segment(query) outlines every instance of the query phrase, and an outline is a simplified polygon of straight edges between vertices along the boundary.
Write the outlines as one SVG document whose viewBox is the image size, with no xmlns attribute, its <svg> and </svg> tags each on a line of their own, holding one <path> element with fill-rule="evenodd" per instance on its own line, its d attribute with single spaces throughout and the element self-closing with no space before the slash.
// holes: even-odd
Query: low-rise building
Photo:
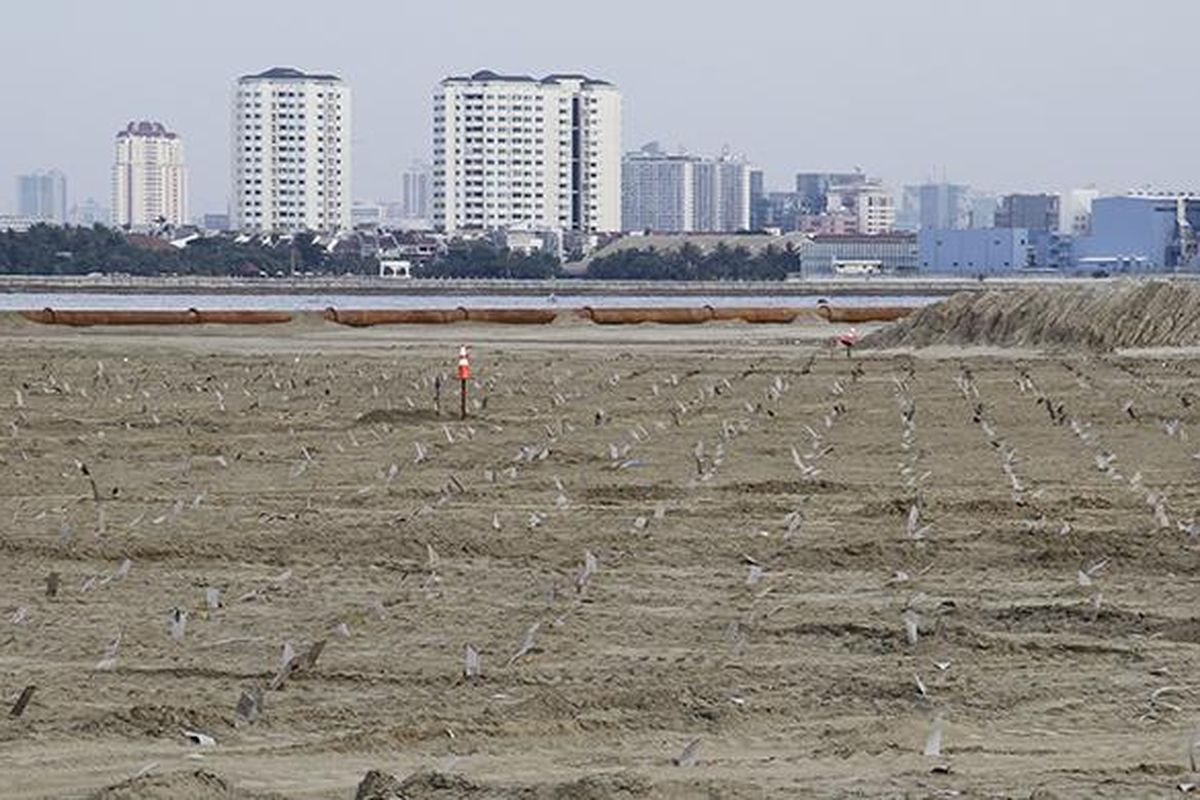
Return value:
<svg viewBox="0 0 1200 800">
<path fill-rule="evenodd" d="M 412 279 L 412 262 L 404 260 L 385 258 L 381 258 L 379 262 L 379 277 L 406 279 Z"/>
<path fill-rule="evenodd" d="M 89 197 L 71 207 L 68 217 L 70 224 L 85 227 L 91 227 L 97 224 L 108 225 L 111 221 L 111 210 Z"/>
<path fill-rule="evenodd" d="M 853 265 L 869 264 L 877 267 L 879 271 L 890 273 L 914 272 L 918 267 L 919 253 L 916 233 L 894 232 L 871 235 L 858 234 L 836 235 L 815 234 L 800 252 L 801 274 L 806 277 L 844 273 Z M 861 266 L 852 268 L 861 271 Z"/>
<path fill-rule="evenodd" d="M 1068 269 L 1072 262 L 1071 238 L 1052 230 L 1031 230 L 1023 228 L 993 228 L 989 229 L 926 229 L 918 234 L 921 271 L 969 276 L 1026 271 L 1060 271 Z"/>
<path fill-rule="evenodd" d="M 204 213 L 201 219 L 201 228 L 206 231 L 215 232 L 223 232 L 231 230 L 231 222 L 229 213 Z"/>
<path fill-rule="evenodd" d="M 351 227 L 356 228 L 361 226 L 380 227 L 386 223 L 386 210 L 384 204 L 376 202 L 356 201 L 351 205 Z"/>
<path fill-rule="evenodd" d="M 488 232 L 488 237 L 493 245 L 526 256 L 530 256 L 536 253 L 546 253 L 560 259 L 562 255 L 562 235 L 556 230 L 508 229 Z"/>
<path fill-rule="evenodd" d="M 921 272 L 947 273 L 970 276 L 1003 272 L 1011 272 L 1033 266 L 1035 262 L 1034 248 L 1030 241 L 1030 232 L 1025 228 L 959 229 L 926 229 L 918 233 Z"/>
<path fill-rule="evenodd" d="M 43 220 L 33 217 L 20 215 L 0 214 L 0 232 L 24 233 L 37 224 L 44 224 Z"/>
<path fill-rule="evenodd" d="M 800 232 L 818 235 L 843 236 L 859 234 L 857 215 L 841 210 L 814 215 L 810 214 L 800 214 L 795 218 L 794 229 Z"/>
</svg>

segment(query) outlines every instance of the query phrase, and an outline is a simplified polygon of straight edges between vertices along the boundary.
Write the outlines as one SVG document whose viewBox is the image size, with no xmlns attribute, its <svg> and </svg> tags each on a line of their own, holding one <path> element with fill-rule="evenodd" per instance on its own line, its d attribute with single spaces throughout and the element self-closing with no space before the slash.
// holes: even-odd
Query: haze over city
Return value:
<svg viewBox="0 0 1200 800">
<path fill-rule="evenodd" d="M 628 151 L 649 140 L 706 154 L 728 147 L 765 171 L 768 187 L 788 187 L 796 170 L 861 168 L 893 185 L 944 178 L 999 192 L 1054 190 L 1091 184 L 1112 192 L 1143 186 L 1180 190 L 1196 186 L 1200 160 L 1193 148 L 1171 144 L 1200 122 L 1200 111 L 1184 94 L 1200 5 L 1184 2 L 1029 0 L 999 4 L 936 2 L 669 4 L 611 2 L 574 13 L 553 2 L 403 4 L 217 1 L 183 13 L 178 6 L 134 0 L 111 6 L 51 0 L 9 8 L 0 38 L 6 110 L 0 173 L 5 179 L 38 169 L 59 168 L 69 177 L 71 202 L 109 199 L 113 134 L 133 119 L 160 119 L 186 139 L 192 212 L 225 211 L 230 193 L 230 99 L 236 77 L 280 64 L 340 75 L 353 89 L 353 192 L 356 199 L 397 197 L 400 171 L 415 158 L 430 158 L 431 95 L 441 77 L 484 69 L 536 75 L 572 70 L 610 80 L 623 92 L 623 146 Z M 13 211 L 13 192 L 0 192 L 0 210 Z"/>
</svg>

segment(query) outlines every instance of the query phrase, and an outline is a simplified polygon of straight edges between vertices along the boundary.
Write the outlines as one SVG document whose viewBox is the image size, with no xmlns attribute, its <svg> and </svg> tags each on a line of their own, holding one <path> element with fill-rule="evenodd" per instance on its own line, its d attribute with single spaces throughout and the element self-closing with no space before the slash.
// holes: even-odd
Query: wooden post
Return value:
<svg viewBox="0 0 1200 800">
<path fill-rule="evenodd" d="M 36 685 L 28 685 L 22 692 L 15 704 L 10 711 L 11 718 L 18 718 L 23 714 L 33 695 L 36 688 Z"/>
</svg>

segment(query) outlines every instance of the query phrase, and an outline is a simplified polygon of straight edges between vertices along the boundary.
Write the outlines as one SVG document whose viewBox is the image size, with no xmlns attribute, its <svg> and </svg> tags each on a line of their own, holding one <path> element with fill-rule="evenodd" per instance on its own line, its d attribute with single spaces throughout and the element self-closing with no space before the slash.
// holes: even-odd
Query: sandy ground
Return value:
<svg viewBox="0 0 1200 800">
<path fill-rule="evenodd" d="M 569 798 L 630 797 L 1163 797 L 1194 780 L 1187 758 L 1197 719 L 1200 551 L 1188 532 L 1197 509 L 1197 354 L 1095 356 L 946 350 L 830 358 L 819 344 L 830 328 L 787 326 L 469 328 L 362 330 L 61 331 L 8 322 L 0 333 L 0 797 L 351 797 L 366 770 L 438 772 L 412 784 L 408 797 Z M 433 376 L 449 372 L 461 337 L 474 345 L 471 419 L 459 422 L 452 383 L 440 417 L 432 410 Z M 319 659 L 264 693 L 256 720 L 237 720 L 238 695 L 273 681 L 286 642 L 298 654 L 325 640 Z M 481 677 L 463 678 L 465 646 L 481 652 Z M 6 712 L 27 684 L 38 688 L 19 719 Z M 173 608 L 187 613 L 181 637 L 168 630 Z M 190 743 L 184 729 L 214 736 L 212 748 Z M 923 755 L 932 730 L 941 730 L 940 755 Z M 579 581 L 588 552 L 596 571 Z"/>
</svg>

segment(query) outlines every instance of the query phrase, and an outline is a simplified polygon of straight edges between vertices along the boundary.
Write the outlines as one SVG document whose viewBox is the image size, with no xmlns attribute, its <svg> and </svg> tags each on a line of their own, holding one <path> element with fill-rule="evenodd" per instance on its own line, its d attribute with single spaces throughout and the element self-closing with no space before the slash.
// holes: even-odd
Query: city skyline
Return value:
<svg viewBox="0 0 1200 800">
<path fill-rule="evenodd" d="M 917 0 L 903 3 L 867 2 L 845 8 L 743 4 L 737 16 L 615 2 L 572 37 L 547 36 L 559 9 L 546 1 L 496 8 L 461 2 L 434 9 L 348 5 L 338 17 L 319 14 L 316 2 L 264 3 L 238 7 L 239 25 L 227 26 L 220 2 L 188 24 L 188 36 L 177 36 L 178 20 L 169 8 L 138 0 L 123 3 L 120 12 L 50 0 L 14 10 L 0 35 L 0 60 L 9 75 L 38 62 L 39 80 L 16 82 L 6 94 L 6 117 L 23 121 L 6 132 L 0 176 L 56 167 L 69 176 L 73 202 L 108 195 L 111 131 L 129 119 L 158 118 L 188 140 L 194 213 L 223 211 L 231 198 L 227 106 L 235 77 L 279 65 L 338 74 L 356 91 L 353 182 L 357 199 L 399 197 L 401 172 L 414 158 L 431 159 L 429 100 L 441 78 L 482 69 L 537 74 L 568 70 L 604 76 L 622 88 L 625 101 L 623 142 L 659 140 L 697 152 L 718 152 L 727 144 L 765 171 L 768 188 L 784 188 L 795 171 L 865 168 L 894 188 L 934 178 L 1005 192 L 1058 190 L 1095 185 L 1105 190 L 1190 188 L 1200 183 L 1200 157 L 1184 149 L 1153 147 L 1129 131 L 1190 129 L 1200 111 L 1173 98 L 1173 76 L 1187 69 L 1187 34 L 1200 19 L 1200 6 L 1183 2 L 1160 3 L 1168 13 L 1151 14 L 1116 1 L 1088 3 L 1086 16 L 1069 0 L 1018 2 L 992 7 Z M 745 58 L 713 61 L 710 48 L 743 41 Z M 676 31 L 679 48 L 663 49 L 661 31 Z M 61 31 L 58 24 L 67 8 L 79 32 Z M 44 65 L 38 54 L 52 47 L 61 57 Z M 265 37 L 260 32 L 282 24 L 288 35 Z M 395 47 L 397 31 L 408 31 L 403 49 Z M 354 10 L 370 11 L 370 26 Z"/>
</svg>

